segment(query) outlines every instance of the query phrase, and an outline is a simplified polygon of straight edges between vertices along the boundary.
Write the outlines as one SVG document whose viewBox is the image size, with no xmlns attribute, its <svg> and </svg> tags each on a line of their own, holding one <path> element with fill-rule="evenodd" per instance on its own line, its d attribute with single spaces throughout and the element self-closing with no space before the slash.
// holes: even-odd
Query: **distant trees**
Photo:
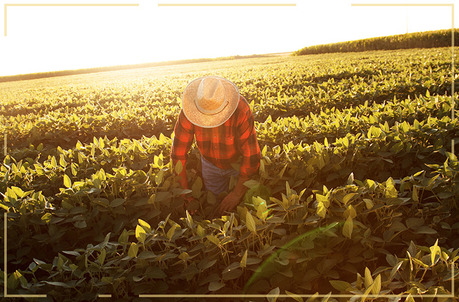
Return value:
<svg viewBox="0 0 459 302">
<path fill-rule="evenodd" d="M 377 50 L 391 50 L 398 49 L 421 48 L 447 47 L 452 45 L 452 29 L 448 30 L 444 30 L 421 32 L 373 38 L 351 41 L 305 47 L 293 53 L 293 55 L 301 55 L 327 53 L 342 52 L 353 52 Z M 455 28 L 454 35 L 454 44 L 459 45 L 459 33 Z"/>
</svg>

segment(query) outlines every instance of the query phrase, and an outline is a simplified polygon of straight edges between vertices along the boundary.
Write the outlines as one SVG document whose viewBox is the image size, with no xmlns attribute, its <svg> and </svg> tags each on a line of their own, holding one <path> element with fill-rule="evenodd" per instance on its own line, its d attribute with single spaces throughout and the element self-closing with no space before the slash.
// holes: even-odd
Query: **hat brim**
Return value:
<svg viewBox="0 0 459 302">
<path fill-rule="evenodd" d="M 194 80 L 188 84 L 183 93 L 182 100 L 182 108 L 185 115 L 190 122 L 197 126 L 205 128 L 212 128 L 220 126 L 230 118 L 238 106 L 239 98 L 239 92 L 236 86 L 231 82 L 224 78 L 216 77 L 211 77 L 221 80 L 222 83 L 225 90 L 225 96 L 228 103 L 223 110 L 216 114 L 210 115 L 202 113 L 197 107 L 195 102 L 198 88 L 201 81 L 204 77 L 202 77 Z"/>
</svg>

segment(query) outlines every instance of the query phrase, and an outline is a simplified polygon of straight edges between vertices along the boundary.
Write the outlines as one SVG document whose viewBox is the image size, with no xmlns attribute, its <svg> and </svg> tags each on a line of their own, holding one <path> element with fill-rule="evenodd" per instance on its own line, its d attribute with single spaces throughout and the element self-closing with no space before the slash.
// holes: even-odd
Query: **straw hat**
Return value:
<svg viewBox="0 0 459 302">
<path fill-rule="evenodd" d="M 213 76 L 196 78 L 188 84 L 184 91 L 182 99 L 182 108 L 185 115 L 192 124 L 205 128 L 211 128 L 219 126 L 226 122 L 231 116 L 237 108 L 239 99 L 239 92 L 236 86 L 231 82 L 224 78 Z"/>
</svg>

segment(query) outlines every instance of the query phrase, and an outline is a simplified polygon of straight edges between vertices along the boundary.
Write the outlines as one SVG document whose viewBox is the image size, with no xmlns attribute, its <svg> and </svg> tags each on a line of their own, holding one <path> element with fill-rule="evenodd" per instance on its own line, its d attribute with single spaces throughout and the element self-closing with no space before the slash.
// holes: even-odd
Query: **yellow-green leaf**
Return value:
<svg viewBox="0 0 459 302">
<path fill-rule="evenodd" d="M 395 187 L 395 181 L 390 177 L 389 177 L 386 182 L 386 186 L 385 195 L 386 198 L 397 198 L 398 194 L 398 193 Z"/>
<path fill-rule="evenodd" d="M 143 227 L 139 225 L 137 225 L 135 231 L 135 235 L 137 239 L 140 243 L 144 243 L 146 238 L 146 233 Z"/>
<path fill-rule="evenodd" d="M 290 292 L 286 290 L 285 289 L 285 293 L 291 298 L 298 302 L 303 302 L 303 300 L 301 296 L 297 294 Z"/>
<path fill-rule="evenodd" d="M 132 242 L 128 251 L 128 256 L 132 258 L 135 258 L 137 255 L 139 247 L 138 246 L 136 243 Z"/>
<path fill-rule="evenodd" d="M 72 183 L 71 180 L 68 175 L 64 174 L 63 180 L 64 184 L 64 185 L 66 188 L 70 188 L 72 187 Z"/>
<path fill-rule="evenodd" d="M 198 225 L 196 231 L 198 235 L 198 236 L 203 237 L 205 236 L 205 232 L 204 228 L 200 225 Z"/>
<path fill-rule="evenodd" d="M 326 208 L 323 202 L 318 202 L 317 211 L 317 215 L 323 218 L 325 218 L 326 212 Z"/>
<path fill-rule="evenodd" d="M 98 257 L 98 261 L 100 265 L 103 265 L 106 257 L 106 252 L 105 248 L 103 249 L 102 249 Z"/>
<path fill-rule="evenodd" d="M 246 214 L 246 225 L 249 230 L 253 233 L 256 233 L 256 227 L 255 222 L 252 215 L 251 215 L 249 211 Z"/>
<path fill-rule="evenodd" d="M 138 223 L 140 224 L 145 231 L 145 232 L 150 233 L 151 231 L 151 226 L 145 221 L 141 219 L 138 219 Z"/>
<path fill-rule="evenodd" d="M 277 299 L 280 293 L 280 291 L 279 287 L 277 287 L 273 289 L 267 294 L 267 298 L 269 302 L 275 302 Z"/>
<path fill-rule="evenodd" d="M 370 199 L 363 199 L 363 200 L 365 203 L 367 209 L 369 210 L 373 208 L 374 204 L 372 200 Z"/>
<path fill-rule="evenodd" d="M 345 292 L 349 289 L 353 287 L 352 286 L 350 283 L 344 281 L 338 280 L 332 280 L 328 282 L 336 289 L 341 292 Z"/>
<path fill-rule="evenodd" d="M 175 166 L 175 170 L 176 174 L 180 174 L 183 170 L 183 165 L 181 161 L 177 161 L 176 165 Z"/>
<path fill-rule="evenodd" d="M 342 231 L 343 235 L 348 238 L 351 238 L 353 230 L 353 220 L 351 216 L 348 216 L 345 223 L 344 224 Z"/>
<path fill-rule="evenodd" d="M 218 238 L 214 235 L 207 235 L 206 238 L 211 242 L 218 246 L 220 245 L 220 242 Z"/>
<path fill-rule="evenodd" d="M 344 196 L 342 201 L 344 205 L 345 204 L 346 205 L 356 194 L 357 196 L 357 193 L 350 193 Z"/>
<path fill-rule="evenodd" d="M 365 288 L 369 289 L 368 288 L 373 284 L 373 278 L 372 278 L 370 270 L 369 270 L 367 266 L 365 269 L 365 275 L 364 282 Z"/>
<path fill-rule="evenodd" d="M 175 231 L 177 226 L 175 223 L 174 226 L 173 224 L 169 230 L 166 235 L 169 240 L 171 240 L 173 236 L 175 233 Z"/>
<path fill-rule="evenodd" d="M 378 295 L 380 293 L 381 289 L 381 276 L 379 273 L 378 275 L 375 279 L 373 283 L 373 285 L 371 291 L 374 295 Z"/>
<path fill-rule="evenodd" d="M 216 291 L 220 289 L 225 286 L 225 284 L 221 282 L 213 281 L 209 283 L 208 290 L 211 291 Z"/>
<path fill-rule="evenodd" d="M 434 245 L 430 247 L 431 255 L 431 265 L 433 266 L 436 262 L 436 256 L 438 253 L 439 257 L 437 260 L 437 262 L 441 255 L 441 250 L 439 246 L 438 245 L 438 239 L 437 239 Z"/>
<path fill-rule="evenodd" d="M 366 301 L 366 298 L 372 289 L 374 285 L 372 282 L 367 289 L 366 289 L 364 293 L 361 297 L 361 301 L 363 302 Z"/>
<path fill-rule="evenodd" d="M 346 210 L 345 209 L 344 216 L 346 218 L 351 217 L 352 219 L 356 217 L 357 215 L 355 208 L 351 205 L 350 204 Z"/>
<path fill-rule="evenodd" d="M 246 250 L 240 262 L 240 266 L 244 268 L 246 267 L 247 257 L 247 255 L 248 251 Z"/>
</svg>

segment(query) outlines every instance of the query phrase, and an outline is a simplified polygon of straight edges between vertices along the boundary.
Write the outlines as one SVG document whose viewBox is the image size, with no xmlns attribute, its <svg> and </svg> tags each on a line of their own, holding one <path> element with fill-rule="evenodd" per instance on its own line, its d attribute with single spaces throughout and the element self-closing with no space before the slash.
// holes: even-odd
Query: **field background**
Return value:
<svg viewBox="0 0 459 302">
<path fill-rule="evenodd" d="M 7 281 L 2 272 L 0 281 L 7 284 L 8 293 L 48 294 L 42 301 L 97 300 L 102 293 L 127 301 L 144 294 L 177 294 L 176 300 L 186 300 L 189 294 L 221 294 L 234 301 L 243 300 L 238 294 L 272 294 L 267 300 L 313 300 L 317 292 L 319 301 L 378 300 L 377 295 L 385 295 L 395 301 L 412 301 L 424 295 L 423 301 L 454 301 L 458 267 L 459 239 L 458 203 L 459 198 L 457 157 L 451 152 L 453 139 L 459 143 L 458 121 L 451 119 L 451 47 L 440 48 L 395 50 L 230 59 L 0 83 L 0 139 L 7 142 L 6 154 L 1 157 L 0 178 L 1 208 L 8 213 Z M 194 145 L 187 168 L 192 190 L 187 193 L 177 185 L 169 158 L 172 131 L 180 109 L 180 94 L 189 81 L 202 75 L 218 75 L 232 80 L 250 104 L 256 120 L 257 133 L 263 157 L 259 175 L 247 184 L 249 191 L 236 212 L 220 217 L 211 217 L 216 198 L 202 188 L 198 151 Z M 198 213 L 192 216 L 180 210 L 181 193 L 191 194 L 199 200 Z"/>
</svg>

